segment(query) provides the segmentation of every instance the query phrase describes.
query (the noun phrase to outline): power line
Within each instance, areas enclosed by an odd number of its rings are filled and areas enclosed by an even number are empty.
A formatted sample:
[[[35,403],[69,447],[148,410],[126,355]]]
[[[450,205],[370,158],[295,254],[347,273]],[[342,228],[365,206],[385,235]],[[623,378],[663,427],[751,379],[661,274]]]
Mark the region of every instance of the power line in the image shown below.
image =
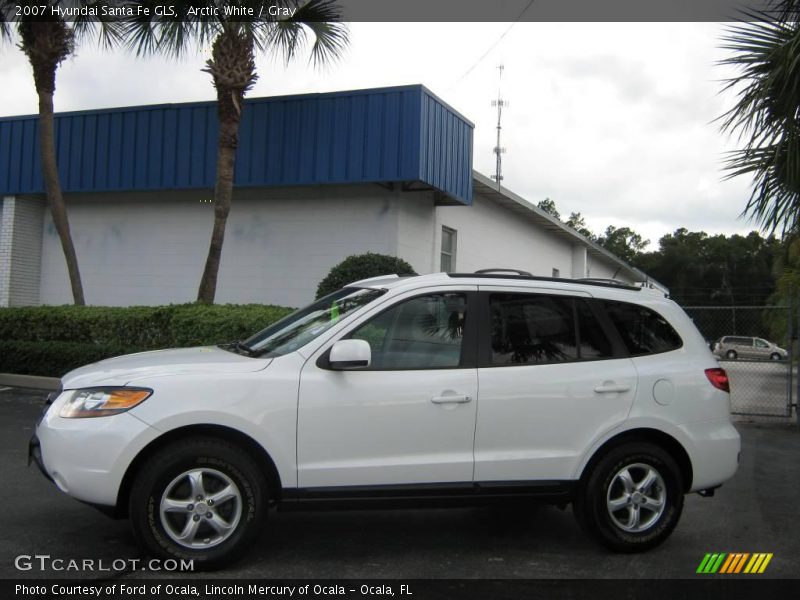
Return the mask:
[[[519,21],[532,5],[534,4],[535,0],[529,0],[528,4],[525,7],[511,24],[479,58],[447,89],[451,89],[457,85],[464,79],[476,68],[507,35]]]

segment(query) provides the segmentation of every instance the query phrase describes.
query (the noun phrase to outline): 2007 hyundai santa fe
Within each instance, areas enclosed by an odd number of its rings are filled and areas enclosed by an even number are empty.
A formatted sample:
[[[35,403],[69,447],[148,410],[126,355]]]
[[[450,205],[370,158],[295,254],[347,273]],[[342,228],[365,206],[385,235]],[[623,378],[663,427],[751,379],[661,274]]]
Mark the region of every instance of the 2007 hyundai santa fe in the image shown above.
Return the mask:
[[[708,495],[736,472],[741,438],[731,423],[727,376],[686,314],[657,290],[607,282],[541,278],[494,272],[377,278],[354,283],[294,313],[244,341],[224,346],[157,351],[113,358],[69,372],[38,425],[29,452],[47,477],[67,494],[118,515],[128,515],[142,550],[154,556],[194,559],[199,566],[218,567],[241,555],[261,530],[270,508],[341,504],[371,506],[450,501],[456,504],[508,499],[571,504],[581,526],[609,549],[628,552],[645,550],[665,541],[678,523],[686,492]]]

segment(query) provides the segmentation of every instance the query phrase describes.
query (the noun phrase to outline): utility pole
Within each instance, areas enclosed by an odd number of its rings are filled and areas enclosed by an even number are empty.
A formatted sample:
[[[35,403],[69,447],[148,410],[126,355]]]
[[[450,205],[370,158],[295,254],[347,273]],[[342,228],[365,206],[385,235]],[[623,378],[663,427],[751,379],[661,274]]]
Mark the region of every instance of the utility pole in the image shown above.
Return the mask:
[[[497,183],[498,191],[500,189],[503,178],[502,173],[502,155],[506,152],[505,148],[501,146],[501,132],[502,128],[501,124],[502,108],[508,106],[508,102],[503,100],[501,96],[501,83],[504,67],[502,64],[497,67],[499,71],[498,84],[498,93],[497,100],[492,100],[492,106],[497,106],[497,124],[496,128],[497,132],[496,145],[493,150],[496,156],[496,172],[492,177]]]

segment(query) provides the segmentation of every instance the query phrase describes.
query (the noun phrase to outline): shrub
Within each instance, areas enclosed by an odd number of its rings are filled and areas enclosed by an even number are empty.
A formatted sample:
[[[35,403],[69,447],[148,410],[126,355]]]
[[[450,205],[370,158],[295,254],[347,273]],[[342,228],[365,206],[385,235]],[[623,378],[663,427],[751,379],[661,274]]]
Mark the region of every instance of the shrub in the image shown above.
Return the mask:
[[[392,256],[373,253],[350,256],[332,268],[326,277],[318,285],[316,297],[318,298],[333,292],[352,282],[367,278],[393,274],[404,275],[416,275],[411,265],[403,259]]]
[[[293,309],[268,305],[213,305],[185,304],[153,307],[41,306],[43,307],[0,308],[0,372],[39,375],[59,376],[76,367],[110,357],[134,352],[167,348],[217,344],[246,338],[288,314]]]

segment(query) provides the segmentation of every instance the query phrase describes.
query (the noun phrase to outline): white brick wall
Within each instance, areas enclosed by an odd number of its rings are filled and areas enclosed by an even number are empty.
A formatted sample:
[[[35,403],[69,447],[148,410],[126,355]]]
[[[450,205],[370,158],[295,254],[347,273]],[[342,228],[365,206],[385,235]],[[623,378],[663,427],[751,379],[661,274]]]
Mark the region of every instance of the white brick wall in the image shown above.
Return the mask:
[[[4,197],[2,213],[0,220],[0,306],[21,306],[38,304],[40,295],[40,274],[42,239],[42,226],[45,209],[43,200],[36,198],[28,198]]]

